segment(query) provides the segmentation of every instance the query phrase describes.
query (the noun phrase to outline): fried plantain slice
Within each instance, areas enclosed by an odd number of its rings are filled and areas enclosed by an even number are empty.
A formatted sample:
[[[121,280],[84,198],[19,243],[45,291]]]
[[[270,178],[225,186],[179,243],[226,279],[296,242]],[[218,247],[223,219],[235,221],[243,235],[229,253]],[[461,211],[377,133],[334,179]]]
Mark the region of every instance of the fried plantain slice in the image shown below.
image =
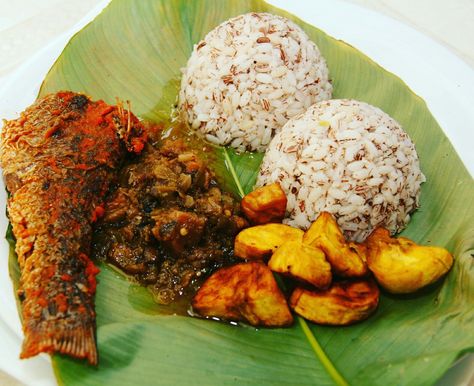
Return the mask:
[[[330,213],[326,212],[322,212],[306,232],[303,237],[303,242],[319,248],[323,250],[335,274],[341,277],[347,278],[356,277],[362,277],[368,273],[368,269],[366,264],[357,252],[361,253],[362,249],[357,250],[346,241],[341,230],[336,221]]]
[[[264,264],[260,262],[248,262],[220,269],[214,273],[205,281],[192,300],[192,308],[202,316],[220,318],[235,321],[245,321],[254,326],[279,327],[290,326],[293,322],[293,317],[284,296],[280,290],[270,269]]]
[[[282,244],[273,254],[268,263],[271,270],[291,277],[295,279],[312,285],[317,288],[324,289],[330,286],[332,279],[331,266],[327,261],[324,252],[320,249],[304,243],[300,240],[289,240]]]
[[[282,224],[266,224],[247,228],[240,232],[235,239],[234,246],[234,254],[239,257],[246,259],[263,259],[270,256],[271,254],[287,240],[301,240],[304,233],[302,230]]]
[[[299,287],[294,290],[289,301],[290,307],[299,315],[315,323],[327,325],[349,325],[363,320],[369,317],[377,308],[379,297],[379,288],[373,280],[366,280],[358,279],[353,281],[349,281],[335,282],[328,290],[322,291],[312,291]]]
[[[403,237],[395,238],[390,237],[390,232],[383,228],[377,228],[366,240],[368,251],[367,261],[369,269],[373,272],[378,282],[383,288],[392,293],[399,294],[414,292],[430,284],[435,282],[447,273],[451,268],[453,264],[453,256],[445,249],[440,247],[426,246],[421,246],[409,239]]]
[[[286,195],[278,182],[259,188],[244,196],[241,202],[241,208],[248,220],[254,224],[279,223],[282,221],[285,216],[287,201]]]

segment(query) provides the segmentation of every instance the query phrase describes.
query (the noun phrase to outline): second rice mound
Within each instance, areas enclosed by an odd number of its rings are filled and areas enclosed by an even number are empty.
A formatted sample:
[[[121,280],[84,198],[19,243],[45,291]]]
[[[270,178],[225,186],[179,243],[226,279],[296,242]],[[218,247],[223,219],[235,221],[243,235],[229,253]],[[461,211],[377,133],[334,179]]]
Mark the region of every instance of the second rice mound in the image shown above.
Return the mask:
[[[206,37],[195,46],[183,74],[179,96],[179,106],[187,121],[210,142],[221,145],[228,145],[239,150],[264,151],[275,133],[291,118],[303,112],[314,103],[331,98],[332,88],[325,59],[321,55],[317,47],[300,27],[288,19],[266,13],[250,13],[230,19],[209,32]]]
[[[328,211],[335,216],[346,237],[361,242],[378,226],[382,226],[394,233],[401,231],[409,221],[411,212],[419,206],[420,184],[426,180],[421,171],[415,147],[408,135],[395,120],[379,109],[366,103],[353,100],[332,100],[318,103],[312,106],[303,114],[289,121],[273,139],[266,151],[257,181],[257,187],[278,181],[287,194],[288,198],[286,224],[306,229],[321,211]]]

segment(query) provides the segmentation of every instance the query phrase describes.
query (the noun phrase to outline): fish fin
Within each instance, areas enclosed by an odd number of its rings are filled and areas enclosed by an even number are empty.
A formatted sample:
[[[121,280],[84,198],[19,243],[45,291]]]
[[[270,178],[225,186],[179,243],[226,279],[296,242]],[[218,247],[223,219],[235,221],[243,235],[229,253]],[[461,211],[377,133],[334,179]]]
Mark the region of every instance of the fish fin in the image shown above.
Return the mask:
[[[94,326],[90,325],[79,326],[72,329],[70,325],[59,323],[57,319],[56,320],[43,321],[32,329],[26,329],[20,358],[23,359],[31,357],[43,352],[51,354],[56,353],[66,354],[79,359],[87,359],[90,365],[97,365],[98,361],[98,357],[96,345],[95,330]]]

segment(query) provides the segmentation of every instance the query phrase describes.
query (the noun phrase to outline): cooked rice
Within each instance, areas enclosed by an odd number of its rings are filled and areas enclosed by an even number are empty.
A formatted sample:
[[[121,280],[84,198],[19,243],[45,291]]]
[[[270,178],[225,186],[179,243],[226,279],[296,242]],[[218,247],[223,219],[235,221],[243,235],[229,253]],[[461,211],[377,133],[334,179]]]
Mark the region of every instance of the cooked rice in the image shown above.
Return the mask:
[[[332,100],[318,103],[312,106],[303,114],[289,121],[273,139],[266,152],[257,181],[257,187],[278,181],[288,195],[287,216],[286,223],[306,229],[322,210],[332,213],[348,238],[358,241],[364,240],[376,226],[383,226],[395,233],[403,229],[410,219],[410,213],[419,206],[420,184],[426,180],[420,169],[415,147],[408,135],[395,120],[379,109],[365,103],[352,100]]]
[[[207,34],[205,38],[196,45],[183,73],[179,98],[179,105],[192,127],[201,131],[207,140],[215,144],[228,145],[239,150],[265,150],[273,135],[291,118],[303,112],[315,102],[331,98],[332,87],[328,79],[328,70],[326,64],[317,47],[300,27],[285,18],[265,13],[250,13],[233,18],[223,23]]]

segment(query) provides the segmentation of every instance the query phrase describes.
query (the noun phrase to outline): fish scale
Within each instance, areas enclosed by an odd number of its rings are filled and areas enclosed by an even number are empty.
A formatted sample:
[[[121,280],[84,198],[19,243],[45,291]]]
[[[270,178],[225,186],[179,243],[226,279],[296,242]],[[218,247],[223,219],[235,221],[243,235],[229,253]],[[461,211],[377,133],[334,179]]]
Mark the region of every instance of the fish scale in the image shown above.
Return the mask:
[[[66,91],[48,95],[41,99],[25,110],[18,119],[5,122],[2,132],[0,162],[10,196],[7,205],[8,214],[16,240],[16,251],[21,272],[18,295],[21,301],[24,341],[20,358],[28,358],[42,352],[66,354],[78,358],[87,359],[90,364],[97,364],[98,356],[96,347],[94,298],[98,269],[88,257],[91,243],[92,224],[97,218],[104,197],[127,151],[137,153],[141,151],[146,140],[146,132],[136,117],[119,106],[110,106],[102,101],[94,102],[84,95]]]

